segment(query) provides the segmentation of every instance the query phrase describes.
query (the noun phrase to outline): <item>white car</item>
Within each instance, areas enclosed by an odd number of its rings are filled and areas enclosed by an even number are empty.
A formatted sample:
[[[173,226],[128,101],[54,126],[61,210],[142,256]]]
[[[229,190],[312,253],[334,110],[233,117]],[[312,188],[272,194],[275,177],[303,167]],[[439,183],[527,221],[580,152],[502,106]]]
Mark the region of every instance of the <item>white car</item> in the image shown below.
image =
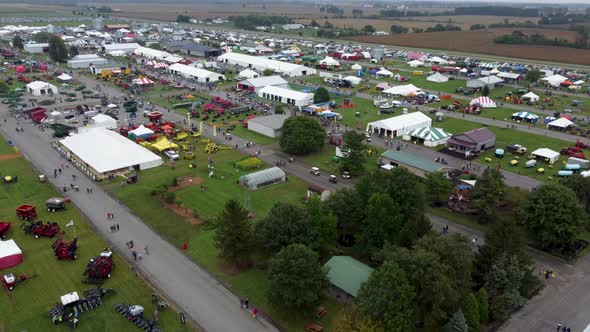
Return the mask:
[[[172,160],[178,160],[180,157],[178,153],[174,150],[168,150],[163,153]]]

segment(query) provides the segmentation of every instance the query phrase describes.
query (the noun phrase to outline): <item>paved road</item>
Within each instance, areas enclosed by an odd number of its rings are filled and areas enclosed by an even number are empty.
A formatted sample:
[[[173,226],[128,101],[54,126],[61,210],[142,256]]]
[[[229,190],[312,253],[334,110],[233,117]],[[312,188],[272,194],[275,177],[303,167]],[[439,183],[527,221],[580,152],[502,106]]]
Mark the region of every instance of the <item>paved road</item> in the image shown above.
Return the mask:
[[[49,181],[58,188],[71,183],[71,174],[77,175],[76,184],[81,188],[80,192],[68,191],[65,196],[71,198],[78,208],[84,212],[96,229],[110,244],[114,250],[132,264],[134,260],[124,244],[132,239],[140,251],[148,244],[150,253],[137,266],[138,271],[157,287],[164,294],[178,305],[182,311],[195,321],[206,331],[216,332],[241,331],[279,331],[262,317],[255,321],[240,308],[238,298],[174,246],[163,239],[127,208],[103,191],[101,187],[95,184],[71,165],[63,175],[55,179],[50,176]],[[15,119],[9,117],[7,124],[0,127],[0,132],[5,139],[13,141],[27,159],[41,172],[50,175],[62,163],[67,163],[50,145],[50,131],[41,132],[28,121],[20,121],[26,132],[18,134],[14,129],[16,123]],[[120,232],[109,233],[109,225],[106,220],[106,211],[114,211],[115,221],[120,224]],[[85,188],[93,186],[93,194],[87,194]],[[3,104],[0,109],[6,117],[6,108]]]

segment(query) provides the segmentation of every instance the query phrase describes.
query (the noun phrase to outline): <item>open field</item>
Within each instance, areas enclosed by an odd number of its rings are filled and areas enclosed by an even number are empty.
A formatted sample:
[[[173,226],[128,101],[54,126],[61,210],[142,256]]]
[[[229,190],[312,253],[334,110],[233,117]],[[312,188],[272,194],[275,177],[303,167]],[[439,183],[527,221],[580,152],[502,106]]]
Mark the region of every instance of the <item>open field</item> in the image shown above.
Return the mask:
[[[24,4],[0,4],[0,17],[67,17],[74,17],[70,10],[56,10],[47,8],[43,6],[32,5]]]
[[[590,50],[547,46],[494,44],[493,40],[498,36],[511,33],[514,29],[489,29],[491,30],[445,32],[437,32],[413,34],[414,33],[383,36],[364,36],[350,37],[350,39],[361,42],[410,47],[447,50],[482,53],[503,56],[536,60],[573,63],[577,64],[590,65]],[[548,37],[554,36],[557,32],[562,39],[570,35],[564,31],[554,30],[545,30],[541,31]],[[517,29],[524,31],[528,29]]]
[[[107,245],[103,239],[96,234],[74,206],[69,205],[67,210],[50,214],[44,210],[44,203],[47,198],[57,195],[56,191],[48,184],[39,183],[36,172],[22,158],[2,160],[2,175],[18,176],[18,183],[0,184],[0,218],[13,224],[7,238],[16,240],[24,255],[24,262],[18,266],[2,271],[2,275],[9,273],[33,275],[38,272],[39,276],[17,287],[9,296],[2,286],[0,293],[0,310],[4,313],[0,319],[0,330],[9,331],[68,331],[64,324],[56,328],[51,321],[48,312],[62,295],[76,290],[82,297],[82,291],[94,287],[81,283],[82,274],[88,259],[98,254]],[[143,283],[141,279],[133,275],[127,263],[115,255],[116,268],[111,279],[105,282],[104,287],[113,287],[116,293],[105,296],[104,306],[80,315],[79,331],[126,331],[136,328],[113,310],[114,303],[135,303],[144,306],[149,318],[152,309],[151,298],[152,290]],[[16,218],[14,208],[25,203],[37,206],[38,220],[57,222],[66,233],[68,240],[74,237],[73,228],[65,228],[65,224],[71,220],[75,221],[75,231],[79,239],[78,261],[57,261],[50,246],[55,239],[40,238],[36,239],[31,235],[26,235],[18,226],[22,223]],[[180,326],[175,312],[171,309],[160,312],[160,326],[167,331],[189,331]],[[0,140],[0,156],[15,154],[5,141]]]

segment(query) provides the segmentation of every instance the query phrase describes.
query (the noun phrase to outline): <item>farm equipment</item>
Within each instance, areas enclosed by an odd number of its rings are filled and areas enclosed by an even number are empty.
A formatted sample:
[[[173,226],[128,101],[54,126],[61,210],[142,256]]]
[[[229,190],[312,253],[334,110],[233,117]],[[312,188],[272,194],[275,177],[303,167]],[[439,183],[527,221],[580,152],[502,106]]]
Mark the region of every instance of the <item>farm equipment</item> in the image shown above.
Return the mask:
[[[114,264],[113,260],[112,253],[109,249],[106,249],[101,252],[99,256],[91,258],[83,274],[86,278],[82,281],[85,283],[96,284],[101,284],[105,279],[109,279],[111,277],[111,273],[114,268]]]
[[[585,143],[578,139],[575,145],[577,147],[581,149],[586,149],[590,146],[589,145]]]
[[[5,275],[2,278],[2,283],[7,290],[10,291],[14,290],[15,287],[20,284],[27,280],[34,278],[38,276],[39,275],[35,273],[34,275],[29,276],[25,274],[23,274],[17,277],[14,274],[10,273]]]
[[[10,230],[11,226],[11,223],[9,222],[0,222],[0,238],[3,239],[5,238],[6,233]]]
[[[6,175],[8,176],[3,176],[2,179],[3,183],[7,184],[11,183],[15,183],[18,182],[18,176],[12,176]]]
[[[143,317],[144,309],[142,306],[136,305],[128,305],[120,303],[120,304],[115,305],[115,310],[122,315],[139,328],[145,331],[150,332],[159,332],[160,330],[157,326],[157,320],[155,316],[153,320],[148,320]]]
[[[35,218],[37,216],[35,207],[30,205],[22,205],[18,207],[17,206],[16,211],[17,217],[22,220],[31,220]]]
[[[53,198],[49,198],[45,203],[47,208],[47,211],[51,212],[55,212],[58,210],[65,210],[66,208],[65,204],[66,200],[62,198],[54,197]]]
[[[77,238],[75,238],[68,242],[64,241],[61,239],[56,240],[51,246],[53,249],[55,256],[60,260],[65,260],[67,259],[76,260],[77,258],[76,250],[78,249],[77,242]]]
[[[26,234],[32,233],[36,239],[43,237],[47,237],[51,238],[55,236],[61,232],[61,230],[58,224],[54,222],[48,222],[44,225],[42,221],[38,221],[36,222],[32,222],[24,223],[21,227]]]
[[[106,295],[115,291],[111,288],[104,289],[100,287],[84,291],[84,298],[79,298],[78,292],[71,292],[60,297],[60,301],[49,311],[52,321],[56,325],[65,322],[72,328],[77,327],[79,320],[78,318],[80,314],[90,310],[95,309],[102,305],[102,301],[105,295]]]

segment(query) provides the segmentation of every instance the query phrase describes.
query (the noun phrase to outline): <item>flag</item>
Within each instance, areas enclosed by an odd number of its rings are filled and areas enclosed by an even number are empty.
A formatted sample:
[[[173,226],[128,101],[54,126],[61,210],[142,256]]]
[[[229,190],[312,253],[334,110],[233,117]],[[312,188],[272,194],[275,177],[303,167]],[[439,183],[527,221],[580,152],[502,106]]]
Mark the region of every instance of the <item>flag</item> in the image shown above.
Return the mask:
[[[67,227],[74,226],[74,222],[72,219],[70,222],[65,225],[65,227]]]

